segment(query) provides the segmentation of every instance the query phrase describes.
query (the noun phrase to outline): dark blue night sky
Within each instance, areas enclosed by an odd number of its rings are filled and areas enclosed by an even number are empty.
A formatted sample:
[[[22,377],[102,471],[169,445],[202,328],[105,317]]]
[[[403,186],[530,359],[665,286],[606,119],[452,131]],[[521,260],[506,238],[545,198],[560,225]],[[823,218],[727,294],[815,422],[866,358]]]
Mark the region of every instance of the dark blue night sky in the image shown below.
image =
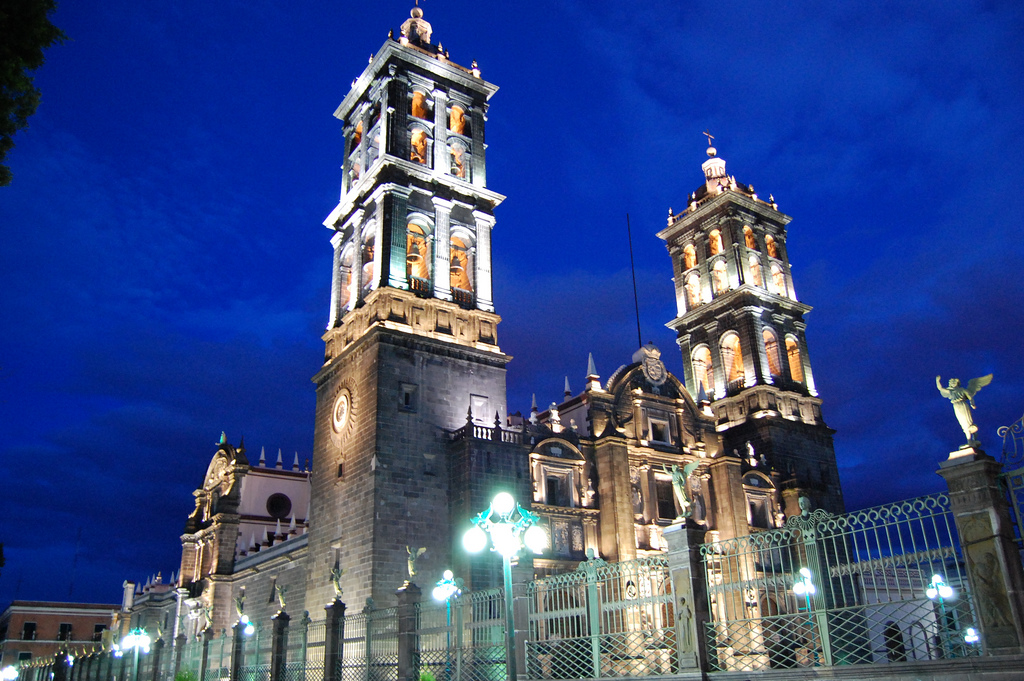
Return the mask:
[[[479,62],[485,78],[499,85],[488,121],[488,185],[506,196],[494,233],[495,300],[501,348],[509,354],[509,411],[528,411],[532,392],[542,406],[561,398],[565,375],[574,391],[581,390],[590,351],[604,380],[637,349],[625,221],[629,212],[634,237],[643,339],[659,345],[671,370],[681,373],[681,359],[666,323],[675,315],[671,262],[656,233],[702,181],[706,128],[732,174],[793,216],[788,245],[798,297],[816,308],[807,318],[810,355],[851,509],[942,489],[935,468],[964,438],[933,377],[996,375],[977,398],[980,435],[989,453],[999,454],[995,430],[1024,412],[1024,48],[1024,6],[1015,1],[809,2],[482,2],[425,0],[425,17],[456,63]],[[72,39],[52,49],[36,79],[44,101],[8,157],[15,183],[0,190],[0,535],[8,560],[0,578],[0,601],[18,598],[118,601],[121,581],[177,569],[180,532],[222,429],[234,443],[243,434],[251,455],[311,455],[314,397],[311,378],[321,363],[332,254],[323,219],[338,201],[343,147],[340,124],[331,114],[369,58],[408,15],[411,2],[74,2],[64,0],[53,19]]]

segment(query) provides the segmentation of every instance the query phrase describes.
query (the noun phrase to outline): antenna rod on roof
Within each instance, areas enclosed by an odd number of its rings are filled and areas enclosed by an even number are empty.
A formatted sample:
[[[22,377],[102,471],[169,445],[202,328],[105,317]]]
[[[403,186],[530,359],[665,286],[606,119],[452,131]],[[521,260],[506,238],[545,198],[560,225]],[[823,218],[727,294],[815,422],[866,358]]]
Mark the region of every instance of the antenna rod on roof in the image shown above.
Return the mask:
[[[632,242],[629,214],[626,214],[627,228],[627,232],[629,243],[629,248],[630,256],[634,298],[638,339],[638,348],[643,347],[641,333],[637,291],[634,260]]]

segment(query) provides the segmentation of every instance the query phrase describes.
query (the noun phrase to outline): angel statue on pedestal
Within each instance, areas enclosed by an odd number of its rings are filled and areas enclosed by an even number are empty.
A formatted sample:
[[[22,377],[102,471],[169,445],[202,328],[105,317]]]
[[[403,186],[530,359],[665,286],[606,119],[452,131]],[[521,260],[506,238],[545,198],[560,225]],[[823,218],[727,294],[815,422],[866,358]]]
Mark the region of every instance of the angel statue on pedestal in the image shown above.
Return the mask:
[[[993,374],[971,379],[964,388],[958,378],[950,378],[947,387],[943,388],[940,376],[936,376],[936,386],[941,395],[951,401],[957,419],[967,439],[967,444],[961,447],[977,446],[981,444],[973,437],[979,428],[974,424],[971,410],[976,408],[973,397],[980,389],[992,383]]]

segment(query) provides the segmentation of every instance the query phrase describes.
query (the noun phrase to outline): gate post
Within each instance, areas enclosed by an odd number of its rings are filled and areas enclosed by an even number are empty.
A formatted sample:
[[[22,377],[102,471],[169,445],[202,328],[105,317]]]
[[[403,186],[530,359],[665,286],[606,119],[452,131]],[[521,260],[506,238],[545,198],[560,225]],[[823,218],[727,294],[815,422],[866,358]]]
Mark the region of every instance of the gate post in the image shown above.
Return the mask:
[[[667,556],[673,599],[673,609],[675,620],[676,655],[680,672],[695,670],[708,671],[706,626],[710,618],[706,578],[700,555],[700,546],[704,543],[705,533],[703,529],[687,526],[688,520],[667,526],[662,533],[668,548]]]
[[[272,617],[271,665],[270,670],[270,681],[283,681],[286,660],[288,632],[290,616],[282,610]]]
[[[230,681],[239,681],[243,664],[244,650],[244,631],[246,624],[240,620],[232,626],[233,633],[231,654],[230,677]],[[204,669],[206,654],[204,645]],[[205,681],[205,676],[202,676],[199,681]],[[222,632],[222,641],[224,636],[224,632]]]
[[[1007,502],[999,481],[1000,464],[977,448],[969,447],[951,453],[949,459],[941,464],[938,473],[947,482],[952,510],[960,537],[973,599],[979,621],[978,626],[984,652],[989,655],[1021,654],[1024,650],[1020,636],[1024,622],[1024,575],[1019,554],[1014,541]]]
[[[208,663],[209,645],[214,635],[213,627],[210,626],[202,631],[202,644],[201,659],[199,677],[199,681],[205,681],[207,671]],[[232,676],[232,681],[236,681],[238,677]],[[126,659],[122,656],[122,660]]]
[[[336,597],[334,601],[325,607],[326,616],[325,623],[324,664],[323,677],[324,681],[339,681],[339,675],[338,670],[343,660],[343,648],[346,604]]]
[[[532,578],[533,570],[532,559],[528,557],[520,557],[518,563],[512,567],[512,601],[515,627],[514,641],[515,668],[518,680],[528,678],[526,662],[526,643],[529,633],[529,598],[527,592],[527,584]]]
[[[160,665],[162,652],[165,645],[163,638],[159,638],[153,643],[152,662],[152,681],[159,681],[160,677]]]
[[[397,609],[398,653],[398,681],[417,681],[419,677],[418,668],[418,653],[416,619],[416,606],[420,602],[421,592],[420,588],[410,581],[406,581],[396,592],[398,603]]]
[[[601,678],[601,648],[600,631],[601,617],[599,595],[597,584],[597,567],[607,564],[601,559],[596,557],[593,549],[589,549],[587,554],[588,560],[581,564],[586,576],[586,602],[587,608],[588,634],[590,638],[590,656],[591,674],[582,674],[591,678]]]
[[[187,640],[186,636],[182,633],[174,638],[174,662],[172,680],[177,678],[179,672],[181,667],[182,656]]]
[[[805,511],[800,517],[800,533],[805,553],[806,566],[810,571],[818,592],[814,597],[807,595],[808,619],[812,622],[811,635],[816,628],[821,639],[822,659],[820,664],[830,667],[834,665],[831,643],[831,635],[826,608],[832,597],[832,588],[827,569],[820,556],[817,528],[818,524],[817,519],[811,515],[809,511]],[[812,639],[812,655],[816,656],[815,643]],[[807,500],[805,496],[800,500]],[[811,607],[812,601],[815,607]]]

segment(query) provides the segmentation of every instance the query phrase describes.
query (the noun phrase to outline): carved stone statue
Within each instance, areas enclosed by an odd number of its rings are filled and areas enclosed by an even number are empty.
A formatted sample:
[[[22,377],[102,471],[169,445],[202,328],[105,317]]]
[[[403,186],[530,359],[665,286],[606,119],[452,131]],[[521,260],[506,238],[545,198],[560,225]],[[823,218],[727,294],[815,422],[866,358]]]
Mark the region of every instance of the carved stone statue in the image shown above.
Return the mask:
[[[239,618],[243,616],[244,612],[245,594],[244,586],[238,596],[234,599],[236,611]]]
[[[810,498],[805,496],[799,496],[798,499],[798,505],[801,512],[801,516],[806,516],[810,515],[812,508],[812,503]]]
[[[974,436],[978,429],[974,423],[971,410],[975,408],[973,397],[980,389],[991,383],[993,374],[971,379],[965,389],[958,378],[950,378],[946,388],[941,387],[941,376],[936,376],[936,386],[941,395],[951,401],[957,419],[967,439],[967,445],[974,445],[978,444]]]
[[[343,568],[336,567],[331,570],[331,582],[334,589],[336,598],[340,598],[343,591],[341,584],[341,578],[344,572]]]
[[[693,511],[693,504],[687,486],[687,481],[690,475],[700,464],[697,462],[692,462],[684,465],[681,470],[677,465],[672,465],[671,471],[673,490],[675,498],[681,510],[676,519],[676,521],[692,517]],[[663,464],[662,467],[665,472],[669,472]]]
[[[287,587],[279,584],[275,584],[276,595],[279,605],[281,611],[283,612],[286,606],[285,597],[287,591]]]
[[[408,572],[410,580],[416,575],[416,570],[415,563],[417,559],[425,553],[427,549],[426,547],[414,548],[407,546],[408,560],[407,559],[408,567]]]

